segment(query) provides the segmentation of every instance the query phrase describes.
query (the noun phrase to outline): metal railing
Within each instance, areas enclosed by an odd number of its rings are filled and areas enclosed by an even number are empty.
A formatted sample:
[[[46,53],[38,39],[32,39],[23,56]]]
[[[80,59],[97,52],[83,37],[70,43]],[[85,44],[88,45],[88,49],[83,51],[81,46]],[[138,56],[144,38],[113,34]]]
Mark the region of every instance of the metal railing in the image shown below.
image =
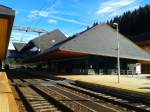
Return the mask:
[[[101,75],[105,74],[112,75],[117,75],[118,74],[117,69],[106,69],[108,70],[102,69],[72,69],[72,73],[83,74],[87,74],[96,75],[94,74]],[[136,71],[134,70],[129,70],[121,69],[120,71],[121,75],[136,75]]]

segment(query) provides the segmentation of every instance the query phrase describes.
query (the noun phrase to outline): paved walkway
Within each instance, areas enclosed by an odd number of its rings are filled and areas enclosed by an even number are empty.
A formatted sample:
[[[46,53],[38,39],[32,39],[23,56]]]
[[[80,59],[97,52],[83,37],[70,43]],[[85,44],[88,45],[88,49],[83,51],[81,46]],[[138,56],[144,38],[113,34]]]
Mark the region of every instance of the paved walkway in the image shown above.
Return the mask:
[[[0,112],[18,112],[17,106],[12,92],[8,82],[7,76],[6,76],[5,72],[0,72]]]
[[[120,83],[118,83],[118,79],[117,75],[69,75],[65,76],[58,76],[61,77],[66,78],[72,80],[77,80],[81,81],[86,82],[107,86],[118,88],[124,89],[136,92],[140,92],[141,94],[141,92],[145,94],[145,93],[150,95],[150,75],[148,76],[121,76],[120,79]]]

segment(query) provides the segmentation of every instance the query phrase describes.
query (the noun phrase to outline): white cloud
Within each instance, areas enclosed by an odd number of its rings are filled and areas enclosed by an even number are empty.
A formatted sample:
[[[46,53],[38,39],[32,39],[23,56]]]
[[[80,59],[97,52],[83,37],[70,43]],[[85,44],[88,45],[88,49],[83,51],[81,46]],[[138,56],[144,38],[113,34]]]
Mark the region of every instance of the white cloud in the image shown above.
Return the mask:
[[[38,14],[39,12],[39,16],[46,17],[50,14],[46,11],[39,11]]]
[[[52,24],[50,23],[57,23],[57,21],[53,19],[49,19],[48,22],[48,23]]]
[[[98,14],[115,13],[113,12],[115,12],[119,10],[119,9],[123,7],[127,7],[132,4],[136,2],[138,0],[110,0],[108,1],[107,1],[101,4],[99,8],[96,12]]]
[[[44,11],[34,10],[32,12],[31,10],[28,16],[28,18],[33,18],[31,19],[35,18],[34,19],[38,17],[48,17],[49,13],[48,11]]]
[[[84,23],[74,19],[65,18],[63,17],[55,16],[51,15],[50,17],[61,21],[72,23],[81,25],[86,26],[89,24]]]

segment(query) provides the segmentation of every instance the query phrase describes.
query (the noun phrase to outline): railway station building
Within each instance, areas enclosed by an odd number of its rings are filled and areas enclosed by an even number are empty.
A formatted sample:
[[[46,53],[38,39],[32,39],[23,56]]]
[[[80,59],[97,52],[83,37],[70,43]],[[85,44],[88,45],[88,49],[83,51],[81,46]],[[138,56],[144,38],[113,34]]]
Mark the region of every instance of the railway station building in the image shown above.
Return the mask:
[[[20,43],[14,42],[13,45],[15,49],[9,48],[11,49],[8,49],[6,58],[5,63],[6,64],[11,65],[13,68],[16,64],[16,62],[18,62],[23,59],[23,56],[21,52],[20,52],[22,48],[27,44],[25,43]]]
[[[13,56],[16,61],[17,62],[18,62],[26,58],[27,57],[31,57],[38,54],[39,53],[43,52],[46,49],[53,46],[53,45],[58,43],[66,39],[66,36],[59,30],[57,29],[52,31],[39,36],[40,37],[35,38],[31,40],[27,43],[13,43],[13,45],[15,49],[15,51],[11,53],[11,51],[8,55],[8,57],[12,57],[13,59]]]
[[[33,39],[26,44],[21,50],[20,52],[25,53],[23,52],[34,51],[38,51],[42,52],[46,49],[53,46],[53,45],[58,43],[66,39],[66,37],[60,30],[56,29],[57,30],[54,30],[45,34],[42,35],[38,37]]]
[[[0,70],[2,66],[2,63],[6,57],[7,51],[8,46],[11,32],[14,20],[15,15],[15,11],[10,8],[6,7],[7,6],[0,5]]]
[[[102,25],[98,25],[94,27],[93,27],[86,31],[81,33],[74,37],[70,38],[68,38],[49,47],[49,48],[38,54],[24,59],[23,63],[37,63],[41,62],[48,64],[48,70],[53,73],[70,74],[117,74],[117,40],[116,36],[117,34],[116,30],[109,26],[109,25],[104,24]],[[121,73],[124,74],[136,74],[136,65],[140,65],[141,60],[142,61],[149,62],[150,60],[150,55],[131,41],[121,34],[119,32],[119,39],[120,47],[119,52],[120,50],[120,55]]]

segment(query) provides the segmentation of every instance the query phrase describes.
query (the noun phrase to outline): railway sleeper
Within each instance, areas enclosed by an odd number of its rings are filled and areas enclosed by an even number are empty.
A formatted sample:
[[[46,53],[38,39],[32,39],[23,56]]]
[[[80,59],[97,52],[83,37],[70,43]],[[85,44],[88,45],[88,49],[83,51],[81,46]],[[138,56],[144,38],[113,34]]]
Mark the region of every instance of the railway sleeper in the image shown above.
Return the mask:
[[[54,105],[49,102],[39,94],[33,90],[29,87],[17,87],[16,86],[17,90],[21,96],[21,99],[22,97],[28,111],[30,112],[34,111],[32,112],[42,112],[46,111],[44,112],[50,111],[48,112],[54,111],[59,112],[60,110],[54,106]]]
[[[150,106],[150,99],[149,95],[144,95],[139,93],[135,93],[123,90],[114,89],[112,88],[108,88],[104,86],[96,86],[92,84],[79,81],[74,81],[76,82],[71,84],[77,86],[84,88],[94,91],[99,92],[106,94],[110,94],[109,95],[118,97],[134,101],[137,101],[135,102],[139,101],[145,104]]]
[[[100,93],[89,90],[79,87],[72,85],[69,84],[69,85],[62,83],[57,83],[58,85],[65,86],[67,88],[69,88],[82,93],[89,95],[92,97],[93,97],[104,100],[108,102],[110,102],[119,106],[122,106],[127,108],[133,110],[140,112],[150,112],[150,106],[149,106],[145,104],[136,102],[128,100],[129,99],[120,98],[119,96],[119,98],[109,95],[102,93]]]
[[[42,91],[33,85],[29,86],[34,90],[38,92],[38,93],[49,101],[53,102],[53,104],[59,108],[59,110],[63,111],[64,112],[74,112],[72,110],[61,103],[52,97],[50,96],[46,93]]]

